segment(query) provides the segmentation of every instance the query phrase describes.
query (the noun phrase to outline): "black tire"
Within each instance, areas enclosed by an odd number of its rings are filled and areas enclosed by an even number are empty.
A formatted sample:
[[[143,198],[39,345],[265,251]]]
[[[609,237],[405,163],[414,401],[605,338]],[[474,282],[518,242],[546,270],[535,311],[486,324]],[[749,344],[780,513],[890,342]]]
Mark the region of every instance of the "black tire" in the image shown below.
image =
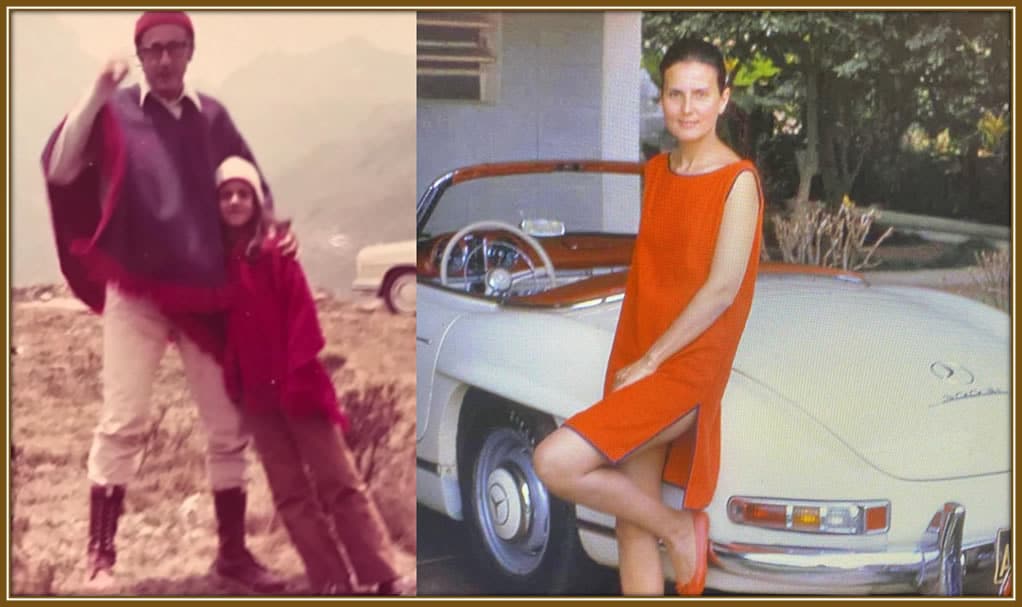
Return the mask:
[[[381,295],[391,313],[403,315],[410,315],[415,313],[415,304],[416,274],[414,269],[405,268],[392,271],[387,277],[381,290]],[[407,289],[411,289],[412,297],[407,297]]]
[[[461,470],[468,482],[463,484],[463,504],[475,564],[480,568],[488,586],[486,594],[588,594],[605,592],[603,585],[597,582],[608,576],[592,575],[600,568],[585,555],[578,534],[574,506],[549,494],[536,475],[532,465],[532,453],[536,443],[556,428],[549,417],[500,408],[480,420],[475,426]],[[508,491],[516,486],[518,490],[509,495]]]

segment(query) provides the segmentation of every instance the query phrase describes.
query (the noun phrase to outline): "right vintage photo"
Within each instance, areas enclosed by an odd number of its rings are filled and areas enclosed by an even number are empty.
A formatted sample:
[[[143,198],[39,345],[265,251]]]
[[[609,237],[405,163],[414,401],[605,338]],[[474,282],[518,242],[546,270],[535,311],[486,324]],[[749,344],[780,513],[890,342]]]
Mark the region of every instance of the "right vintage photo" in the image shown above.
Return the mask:
[[[417,593],[421,596],[496,595],[1013,595],[1012,522],[1014,518],[1012,373],[1013,10],[570,12],[420,11],[417,15],[416,395]]]

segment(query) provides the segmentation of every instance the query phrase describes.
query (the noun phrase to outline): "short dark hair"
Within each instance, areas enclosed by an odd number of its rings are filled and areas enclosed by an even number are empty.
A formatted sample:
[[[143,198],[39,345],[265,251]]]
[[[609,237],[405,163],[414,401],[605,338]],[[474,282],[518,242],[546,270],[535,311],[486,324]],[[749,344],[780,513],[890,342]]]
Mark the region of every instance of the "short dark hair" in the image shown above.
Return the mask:
[[[722,92],[728,85],[727,73],[723,55],[717,47],[710,43],[694,37],[686,37],[676,41],[669,47],[661,61],[659,70],[662,85],[664,81],[665,72],[676,63],[687,61],[693,61],[705,64],[715,68],[718,74],[717,80],[718,90]]]

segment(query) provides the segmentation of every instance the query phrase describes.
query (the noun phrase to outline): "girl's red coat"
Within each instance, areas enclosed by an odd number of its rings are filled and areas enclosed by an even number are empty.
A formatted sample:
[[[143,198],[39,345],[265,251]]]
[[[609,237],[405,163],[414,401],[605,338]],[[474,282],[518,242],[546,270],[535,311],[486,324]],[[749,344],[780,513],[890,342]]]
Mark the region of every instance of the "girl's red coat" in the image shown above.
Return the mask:
[[[224,369],[226,387],[233,400],[256,410],[279,408],[292,415],[324,414],[347,430],[350,422],[340,408],[331,378],[317,356],[325,344],[314,300],[302,268],[296,259],[281,254],[275,241],[267,241],[254,261],[246,260],[239,249],[229,256],[228,273],[238,292],[228,313]]]

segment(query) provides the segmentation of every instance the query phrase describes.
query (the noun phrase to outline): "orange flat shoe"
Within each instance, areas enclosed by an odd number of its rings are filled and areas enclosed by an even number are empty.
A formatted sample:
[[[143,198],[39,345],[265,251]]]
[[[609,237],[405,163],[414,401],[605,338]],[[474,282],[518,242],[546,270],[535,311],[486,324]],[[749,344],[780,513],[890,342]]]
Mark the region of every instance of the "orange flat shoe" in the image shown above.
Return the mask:
[[[708,540],[709,520],[708,515],[703,511],[693,512],[693,523],[695,538],[695,546],[696,564],[692,575],[686,583],[676,582],[676,590],[679,595],[697,596],[702,594],[705,586],[709,548]]]

